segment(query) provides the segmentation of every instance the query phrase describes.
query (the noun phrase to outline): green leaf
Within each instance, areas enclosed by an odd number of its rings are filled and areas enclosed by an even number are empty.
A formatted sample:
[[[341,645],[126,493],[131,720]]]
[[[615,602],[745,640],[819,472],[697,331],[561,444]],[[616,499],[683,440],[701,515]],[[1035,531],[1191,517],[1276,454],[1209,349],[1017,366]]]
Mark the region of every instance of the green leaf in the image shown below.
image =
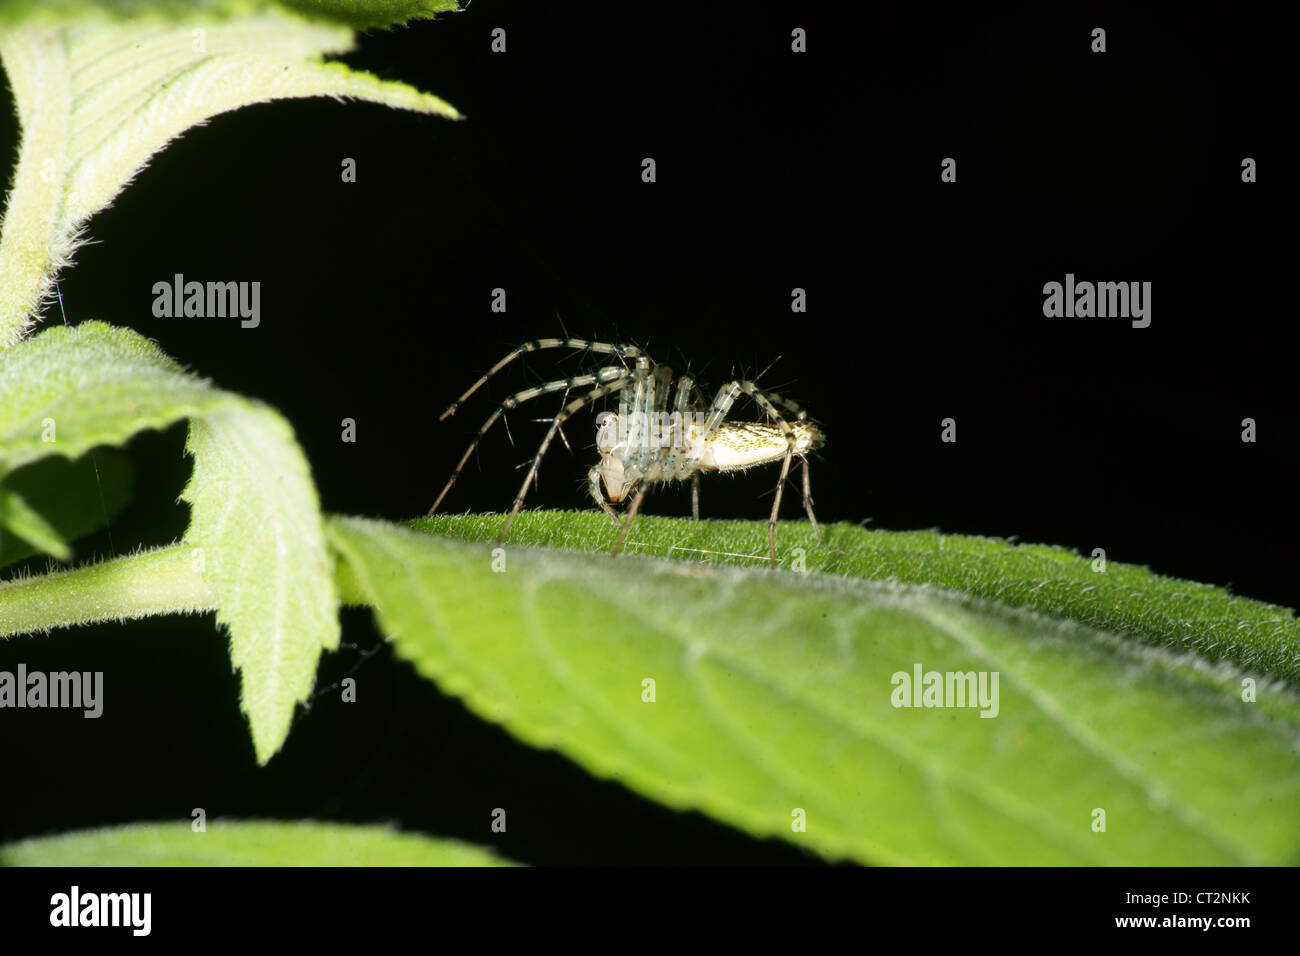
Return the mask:
[[[322,55],[350,51],[355,40],[349,27],[311,21],[275,7],[230,18],[193,16],[174,22],[147,16],[122,20],[93,9],[71,18],[47,14],[0,27],[0,55],[13,89],[23,135],[0,243],[0,350],[25,337],[50,292],[57,272],[68,263],[88,218],[104,207],[172,138],[216,115],[255,103],[287,98],[319,96],[360,99],[455,119],[459,114],[440,98],[320,59]],[[381,8],[345,3],[302,4],[341,14]],[[384,16],[411,8],[412,4],[386,4]]]
[[[186,543],[191,546],[191,560],[215,598],[219,620],[230,628],[232,661],[242,672],[242,709],[248,714],[257,758],[264,763],[278,750],[287,735],[296,701],[305,701],[311,689],[321,649],[338,646],[338,620],[332,561],[325,547],[317,495],[305,460],[288,424],[268,406],[217,389],[184,371],[149,341],[130,331],[92,322],[73,327],[53,327],[0,356],[0,479],[9,471],[50,454],[76,458],[96,445],[119,445],[141,430],[163,428],[181,419],[193,419],[187,449],[196,456],[193,476],[183,495],[194,506]],[[0,626],[5,618],[4,591],[0,591]]]
[[[458,12],[460,8],[456,0],[283,0],[286,6],[314,19],[336,20],[358,29],[395,26],[412,20],[432,17],[440,13]]]
[[[456,841],[435,839],[376,826],[355,826],[315,822],[217,820],[208,822],[206,832],[193,832],[189,823],[138,824],[69,833],[0,845],[0,866],[211,866],[496,866],[511,865],[489,851]]]
[[[941,587],[1012,606],[1037,610],[1118,632],[1157,646],[1193,651],[1211,661],[1228,660],[1252,672],[1300,684],[1300,621],[1291,609],[1234,595],[1222,588],[1154,574],[1147,568],[1107,560],[1103,571],[1095,570],[1093,560],[1060,547],[1012,543],[1002,539],[942,534],[934,531],[902,532],[876,531],[846,524],[832,525],[822,546],[804,522],[784,522],[776,539],[786,568],[799,548],[807,570],[828,574]],[[693,521],[640,517],[627,547],[632,553],[750,567],[766,558],[766,525],[752,522]],[[596,512],[531,512],[512,527],[510,541],[518,544],[600,551],[611,547],[615,532],[608,519]],[[412,527],[474,541],[495,541],[504,517],[491,515],[460,517],[441,515],[410,521]]]
[[[3,536],[6,530],[38,549],[60,560],[69,560],[72,554],[71,549],[54,528],[17,493],[0,486],[0,548],[4,547]]]
[[[360,29],[401,25],[409,21],[458,10],[457,0],[281,0],[277,2],[270,0],[0,0],[0,24],[37,17],[56,18],[83,16],[88,13],[103,13],[120,18],[152,17],[191,20],[197,17],[221,18],[268,10],[293,10],[315,21],[338,23]]]
[[[72,462],[62,458],[46,458],[9,476],[4,482],[11,491],[21,496],[38,515],[48,515],[50,524],[57,535],[66,540],[73,540],[110,522],[128,502],[130,491],[130,469],[125,456],[111,449],[103,450]],[[22,560],[38,551],[21,537],[17,527],[13,536],[0,533],[0,567]],[[0,514],[0,529],[5,519]]]
[[[1300,699],[1281,685],[1260,681],[1258,705],[1243,702],[1240,670],[1098,629],[924,586],[653,559],[554,551],[508,543],[503,551],[359,519],[329,519],[328,531],[348,570],[339,580],[348,598],[375,604],[380,625],[421,674],[532,745],[557,748],[590,770],[675,808],[696,808],[758,836],[779,836],[827,856],[874,863],[1178,865],[1300,863]],[[895,677],[920,665],[925,672],[999,673],[997,717],[981,718],[979,708],[894,707]],[[545,533],[603,548],[615,530],[604,516],[524,514],[517,524],[520,542]],[[762,558],[762,525],[691,528],[697,543]],[[632,539],[654,548],[657,536],[691,522],[639,522]],[[466,534],[496,533],[500,515],[446,521]],[[828,548],[837,549],[850,529],[831,527]],[[1106,832],[1092,831],[1096,809],[1106,811]],[[655,702],[641,699],[646,678],[655,680]],[[782,526],[783,554],[800,543]],[[798,811],[806,813],[806,833],[791,830]]]

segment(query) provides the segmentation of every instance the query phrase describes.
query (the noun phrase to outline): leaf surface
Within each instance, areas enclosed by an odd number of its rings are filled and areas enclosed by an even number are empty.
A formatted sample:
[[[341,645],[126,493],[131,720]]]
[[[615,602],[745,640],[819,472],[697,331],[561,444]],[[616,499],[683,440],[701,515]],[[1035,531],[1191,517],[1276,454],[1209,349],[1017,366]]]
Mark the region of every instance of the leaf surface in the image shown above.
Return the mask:
[[[456,841],[435,839],[376,826],[354,826],[317,822],[210,820],[205,832],[193,832],[188,823],[149,823],[73,832],[0,845],[0,866],[148,866],[152,867],[293,866],[491,866],[510,865],[486,850]]]
[[[633,557],[618,559],[521,545],[540,533],[581,537],[601,548],[614,531],[604,516],[521,515],[520,542],[501,550],[359,519],[329,519],[329,535],[346,563],[344,593],[375,605],[381,626],[420,673],[530,744],[558,749],[600,777],[611,778],[671,807],[699,809],[758,836],[779,836],[833,859],[899,864],[1069,864],[1142,865],[1293,863],[1300,859],[1300,701],[1283,686],[1262,680],[1256,704],[1242,701],[1242,674],[1234,665],[1143,643],[1101,629],[926,586]],[[995,718],[992,706],[897,707],[900,680],[917,669],[938,674],[999,674]],[[761,557],[762,525],[692,530],[696,543],[732,551],[742,530]],[[501,517],[443,519],[468,535],[497,531]],[[1106,831],[1093,832],[1097,810],[1105,811]],[[664,533],[693,523],[660,521]],[[653,540],[639,524],[634,539]]]
[[[25,18],[0,17],[0,56],[13,89],[23,137],[0,240],[0,350],[24,337],[51,293],[55,276],[69,261],[90,216],[107,206],[158,150],[186,130],[224,112],[277,99],[323,96],[365,100],[403,109],[457,119],[456,110],[438,97],[321,58],[353,49],[354,34],[346,23],[376,17],[387,23],[428,12],[438,4],[317,2],[302,0],[295,6],[313,9],[312,18],[273,4],[245,4],[237,17],[232,4],[208,4],[179,19],[152,15],[147,4],[120,3],[112,12],[82,2],[30,10]]]
[[[98,445],[121,445],[141,430],[162,428],[186,418],[192,421],[187,449],[195,456],[195,469],[183,496],[193,507],[187,538],[192,561],[215,597],[218,619],[230,629],[232,662],[242,673],[242,707],[249,717],[257,758],[264,763],[278,750],[287,735],[295,703],[307,699],[322,648],[336,648],[339,634],[332,559],[325,546],[318,500],[307,463],[287,422],[264,404],[225,392],[181,369],[152,343],[133,332],[90,321],[74,327],[55,326],[0,355],[0,482],[8,472],[52,454],[74,460]],[[4,592],[0,589],[0,626],[5,616]]]

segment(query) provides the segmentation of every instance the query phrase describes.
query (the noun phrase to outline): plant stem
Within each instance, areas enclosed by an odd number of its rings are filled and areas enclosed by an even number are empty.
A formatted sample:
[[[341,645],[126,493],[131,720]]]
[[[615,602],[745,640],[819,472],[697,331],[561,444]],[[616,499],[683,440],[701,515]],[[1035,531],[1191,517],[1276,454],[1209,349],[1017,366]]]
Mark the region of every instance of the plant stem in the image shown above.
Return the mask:
[[[214,599],[199,570],[193,546],[178,544],[64,571],[0,583],[0,637],[108,620],[118,620],[170,613],[202,612],[215,609]]]
[[[0,638],[54,628],[175,613],[216,611],[215,599],[202,577],[194,546],[180,543],[51,574],[0,582]],[[342,603],[354,606],[368,603],[352,569],[342,561],[335,572]]]

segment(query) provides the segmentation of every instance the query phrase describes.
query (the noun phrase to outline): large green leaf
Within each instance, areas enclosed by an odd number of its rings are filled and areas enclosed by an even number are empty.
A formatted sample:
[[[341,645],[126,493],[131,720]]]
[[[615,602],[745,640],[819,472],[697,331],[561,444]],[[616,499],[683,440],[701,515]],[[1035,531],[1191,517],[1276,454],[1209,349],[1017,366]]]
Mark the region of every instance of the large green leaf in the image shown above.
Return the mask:
[[[107,204],[168,141],[215,115],[255,103],[287,98],[321,96],[364,99],[394,107],[455,118],[456,110],[437,97],[320,58],[352,49],[354,37],[348,26],[308,19],[277,6],[255,5],[237,17],[212,17],[200,11],[175,21],[139,14],[122,19],[88,4],[68,4],[75,15],[47,10],[0,26],[0,55],[14,92],[23,137],[0,237],[0,350],[25,337],[48,298],[57,271],[68,263],[88,219]],[[301,0],[301,6],[333,9],[332,21],[346,11],[365,17],[368,9],[382,17],[414,13],[411,3],[365,4]]]
[[[208,822],[206,832],[194,832],[188,823],[138,824],[69,833],[0,845],[0,865],[11,866],[486,866],[510,865],[488,851],[455,841],[439,840],[383,828],[312,822],[216,820]]]
[[[522,546],[543,535],[601,548],[614,531],[602,515],[520,515],[516,543],[501,550],[358,519],[330,519],[328,531],[348,569],[339,580],[350,601],[372,603],[397,652],[447,691],[531,744],[559,749],[599,776],[611,778],[675,808],[697,808],[757,835],[778,835],[828,856],[879,863],[1172,865],[1300,862],[1300,698],[1276,683],[1260,680],[1257,704],[1243,700],[1243,673],[1232,664],[1145,643],[1105,630],[924,586],[643,558],[584,554]],[[978,708],[896,707],[894,677],[925,671],[999,674],[997,717],[983,719]],[[672,538],[681,546],[763,556],[761,526],[640,522],[632,538],[648,551]],[[444,519],[443,525],[471,535],[496,533],[501,516]],[[832,526],[827,549],[833,552],[858,532]],[[782,526],[783,553],[803,544]],[[945,540],[943,548],[977,549],[978,542]],[[655,702],[642,700],[645,679],[655,681]],[[806,813],[806,833],[791,830],[799,811]],[[1093,832],[1097,810],[1105,811],[1105,832]]]
[[[1144,567],[1081,556],[1064,548],[926,531],[906,532],[875,531],[852,525],[834,525],[821,545],[804,521],[782,523],[777,540],[783,566],[790,568],[797,558],[809,572],[936,586],[1014,606],[1037,610],[1119,632],[1157,646],[1194,651],[1211,661],[1229,660],[1248,670],[1300,684],[1300,621],[1291,609],[1231,594],[1224,588],[1158,575]],[[631,553],[754,568],[766,559],[766,526],[752,522],[690,521],[639,517],[627,546]],[[593,512],[533,512],[519,517],[508,544],[599,550],[610,548],[616,532],[606,516]],[[412,527],[474,541],[495,541],[505,517],[496,515],[458,517],[442,515],[411,521]]]
[[[191,524],[186,536],[192,564],[214,596],[219,620],[230,628],[232,661],[242,672],[242,706],[249,717],[256,754],[263,763],[283,744],[296,702],[305,700],[311,689],[321,649],[338,646],[338,622],[332,563],[324,542],[318,499],[306,462],[286,421],[266,405],[219,390],[181,369],[149,341],[132,332],[93,322],[73,327],[54,327],[0,355],[0,482],[7,472],[49,455],[77,458],[96,445],[120,445],[138,432],[192,419],[188,448],[195,456],[194,473],[183,495],[192,505]],[[0,589],[0,633],[5,632],[6,594]]]

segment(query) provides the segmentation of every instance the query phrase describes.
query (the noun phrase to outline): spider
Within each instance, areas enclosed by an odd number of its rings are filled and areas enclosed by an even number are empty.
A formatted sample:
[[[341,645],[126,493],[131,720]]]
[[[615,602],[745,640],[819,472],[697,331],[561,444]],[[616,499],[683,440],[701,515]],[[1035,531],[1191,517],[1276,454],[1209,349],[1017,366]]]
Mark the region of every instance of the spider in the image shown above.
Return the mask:
[[[650,485],[691,479],[692,483],[692,516],[699,520],[699,473],[736,471],[779,461],[782,465],[768,524],[769,560],[776,567],[775,527],[791,462],[796,456],[803,462],[802,493],[804,508],[820,542],[824,539],[813,510],[807,453],[825,444],[823,434],[798,405],[747,380],[735,380],[722,387],[708,407],[693,379],[684,375],[674,381],[672,368],[655,362],[637,346],[593,342],[575,338],[543,338],[521,344],[494,365],[439,416],[443,422],[490,379],[523,354],[546,349],[571,349],[617,357],[621,364],[524,389],[502,400],[478,431],[428,513],[435,513],[484,436],[505,412],[535,398],[552,393],[589,389],[583,396],[567,402],[551,421],[496,542],[502,544],[532,485],[543,457],[565,421],[604,396],[619,394],[619,410],[598,415],[596,446],[601,458],[586,476],[592,498],[620,529],[611,554],[618,555]],[[731,422],[726,417],[741,393],[750,396],[767,416],[765,422]],[[622,521],[612,506],[631,498]],[[776,406],[787,409],[793,420],[783,418]]]

